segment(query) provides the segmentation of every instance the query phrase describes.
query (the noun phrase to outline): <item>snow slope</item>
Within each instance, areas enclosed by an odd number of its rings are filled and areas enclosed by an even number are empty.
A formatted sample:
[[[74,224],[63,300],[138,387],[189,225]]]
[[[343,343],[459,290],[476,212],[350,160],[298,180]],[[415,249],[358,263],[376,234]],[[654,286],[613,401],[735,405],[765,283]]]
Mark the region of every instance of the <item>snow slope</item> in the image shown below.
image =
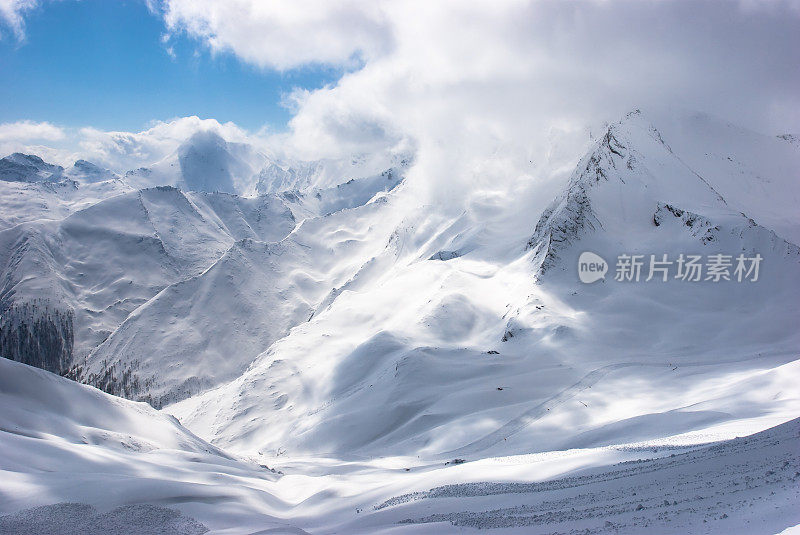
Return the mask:
[[[48,310],[74,324],[74,348],[66,348],[66,365],[74,358],[78,363],[121,324],[127,316],[170,284],[201,273],[221,257],[236,240],[251,238],[273,241],[282,238],[294,228],[292,214],[280,200],[275,198],[245,199],[217,194],[193,194],[166,187],[127,193],[106,199],[74,212],[60,220],[26,222],[0,232],[0,247],[3,273],[0,294],[3,325],[12,323],[33,335],[35,342],[26,342],[24,335],[3,345],[11,357],[52,345],[50,329],[32,327]],[[63,365],[54,365],[46,368],[63,372]],[[68,347],[73,341],[64,340]]]
[[[192,435],[173,419],[143,404],[123,400],[31,367],[0,358],[0,402],[5,409],[0,416],[0,531],[11,534],[111,533],[129,535],[147,533],[251,535],[257,533],[461,533],[472,528],[503,528],[501,533],[548,533],[586,530],[590,533],[640,533],[645,530],[661,533],[777,533],[800,522],[797,512],[800,426],[797,419],[748,437],[709,445],[699,445],[697,437],[672,437],[650,442],[509,457],[489,458],[463,463],[427,463],[415,458],[390,458],[351,463],[324,464],[317,460],[285,460],[280,473],[250,461],[235,459]]]
[[[620,432],[629,442],[700,430],[727,423],[751,422],[754,431],[797,415],[798,397],[785,388],[800,347],[795,304],[800,296],[800,254],[797,247],[730,206],[715,186],[681,160],[641,114],[634,113],[611,128],[579,164],[562,195],[544,213],[530,236],[511,226],[505,213],[491,212],[448,219],[424,209],[405,215],[388,244],[323,311],[276,342],[237,380],[168,409],[203,437],[227,449],[263,455],[306,455],[353,459],[378,455],[417,455],[437,459],[504,454],[603,445]],[[603,282],[583,286],[575,276],[578,255],[587,249],[610,259],[626,252],[645,254],[763,254],[763,268],[759,282],[615,282],[612,274]],[[735,394],[755,377],[764,384],[744,402]]]
[[[171,284],[131,314],[111,336],[89,355],[79,377],[107,389],[106,383],[96,380],[109,370],[121,373],[129,372],[130,377],[116,392],[127,397],[146,400],[157,407],[182,399],[239,376],[262,350],[287,334],[290,329],[308,320],[324,301],[355,274],[364,262],[375,254],[376,240],[387,240],[392,229],[386,222],[386,202],[377,201],[322,217],[307,217],[282,240],[244,238],[237,241],[209,267],[198,275]]]
[[[198,506],[205,511],[205,517],[235,517],[245,510],[263,526],[269,526],[272,518],[245,505],[250,501],[269,503],[271,497],[266,487],[280,475],[254,463],[237,460],[201,440],[181,426],[175,419],[144,404],[124,400],[22,364],[0,358],[0,444],[3,454],[0,464],[0,514],[17,513],[11,516],[0,516],[0,532],[17,534],[114,533],[166,533],[197,534],[206,532],[207,528],[191,518]],[[190,516],[179,515],[176,509],[187,511]]]

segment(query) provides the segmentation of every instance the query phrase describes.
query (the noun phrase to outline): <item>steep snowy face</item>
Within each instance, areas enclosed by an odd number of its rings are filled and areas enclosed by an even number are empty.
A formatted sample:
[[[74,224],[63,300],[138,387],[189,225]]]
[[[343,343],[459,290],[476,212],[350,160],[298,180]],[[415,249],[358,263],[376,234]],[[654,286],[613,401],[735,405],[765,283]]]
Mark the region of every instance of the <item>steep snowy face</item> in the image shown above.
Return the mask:
[[[755,226],[756,221],[774,224],[792,237],[800,222],[791,207],[794,203],[778,199],[795,199],[799,192],[792,178],[800,163],[797,150],[768,138],[695,117],[690,136],[685,125],[680,133],[666,139],[678,139],[685,151],[675,152],[659,131],[636,111],[623,121],[610,127],[595,149],[581,161],[564,192],[544,211],[528,244],[541,258],[542,274],[558,262],[560,253],[582,238],[593,234],[610,235],[620,244],[640,245],[643,237],[636,229],[655,230],[646,226],[648,222],[658,228],[666,211],[674,215],[685,212],[692,215],[682,219],[696,236],[705,232],[705,241],[714,240],[716,222],[736,226]],[[740,163],[732,170],[728,153],[734,153],[749,163],[746,168]],[[757,147],[764,160],[759,168],[759,158],[752,156],[753,147]],[[656,239],[665,238],[665,232],[651,236]],[[720,139],[728,139],[728,147],[721,146]],[[571,267],[573,259],[561,263]]]
[[[33,182],[56,181],[61,179],[64,171],[63,167],[44,162],[41,158],[35,155],[30,155],[19,153],[15,153],[0,159],[0,180],[12,182]]]
[[[201,436],[232,449],[257,454],[323,454],[341,457],[368,455],[481,456],[602,445],[622,433],[631,441],[682,433],[751,418],[778,420],[798,410],[798,398],[782,388],[800,348],[795,303],[800,297],[800,255],[796,246],[764,224],[771,184],[785,184],[785,177],[772,175],[799,157],[783,140],[742,133],[783,158],[783,165],[749,163],[751,173],[764,178],[762,192],[745,213],[723,191],[744,202],[717,158],[701,158],[702,174],[640,113],[634,113],[608,130],[576,168],[564,191],[542,215],[533,232],[522,238],[516,216],[479,207],[451,219],[428,207],[402,215],[387,246],[377,254],[309,320],[270,346],[238,380],[168,408]],[[676,279],[679,255],[700,257],[704,268],[715,259],[730,260],[727,278]],[[667,262],[649,278],[649,264],[642,265],[639,281],[617,277],[617,258],[624,255]],[[606,278],[584,285],[578,275],[580,254],[591,251],[607,264]],[[761,256],[759,279],[751,271],[738,282],[735,270],[739,254],[749,260]],[[706,131],[697,127],[687,142],[703,155]],[[745,407],[735,396],[758,385]]]

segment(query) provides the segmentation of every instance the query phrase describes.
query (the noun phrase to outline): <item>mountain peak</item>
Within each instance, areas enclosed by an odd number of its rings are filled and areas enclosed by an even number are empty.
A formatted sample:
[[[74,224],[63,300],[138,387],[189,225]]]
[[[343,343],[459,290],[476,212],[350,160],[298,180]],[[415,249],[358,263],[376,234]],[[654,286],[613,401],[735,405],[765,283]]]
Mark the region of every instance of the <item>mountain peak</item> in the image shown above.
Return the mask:
[[[54,181],[59,180],[62,176],[64,170],[63,167],[45,162],[41,157],[17,152],[0,159],[0,180],[12,182],[31,182]]]
[[[197,191],[235,193],[231,168],[233,162],[233,158],[228,149],[228,144],[218,133],[211,131],[198,131],[178,148],[178,157],[183,181],[187,189]]]
[[[98,182],[120,178],[115,173],[86,160],[80,159],[79,158],[67,172],[70,177],[81,179],[90,182]]]

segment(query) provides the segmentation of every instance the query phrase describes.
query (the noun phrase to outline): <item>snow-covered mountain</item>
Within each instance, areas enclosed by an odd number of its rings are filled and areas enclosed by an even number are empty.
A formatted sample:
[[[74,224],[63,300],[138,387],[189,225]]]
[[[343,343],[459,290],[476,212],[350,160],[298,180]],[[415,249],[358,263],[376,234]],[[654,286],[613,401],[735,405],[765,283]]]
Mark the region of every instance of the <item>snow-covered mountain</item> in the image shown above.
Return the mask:
[[[412,184],[402,184],[409,159],[388,170],[332,179],[324,162],[293,165],[266,160],[258,165],[233,145],[211,135],[195,136],[161,164],[98,182],[76,179],[76,199],[51,208],[43,184],[59,184],[35,170],[36,180],[14,181],[21,199],[0,232],[0,349],[4,355],[163,409],[216,449],[282,470],[286,476],[256,485],[238,467],[219,469],[237,504],[230,513],[245,534],[257,531],[266,517],[283,519],[312,532],[457,532],[462,526],[503,527],[515,533],[569,531],[636,533],[648,526],[679,533],[706,519],[711,533],[726,531],[724,519],[755,520],[778,531],[796,523],[797,419],[800,414],[797,306],[800,296],[800,215],[797,211],[800,150],[790,138],[753,133],[706,116],[646,115],[636,111],[608,127],[578,162],[559,193],[541,213],[530,211],[525,192],[475,193],[461,214],[420,203]],[[592,254],[594,281],[580,282],[583,253]],[[180,509],[208,525],[210,508],[195,504]],[[739,495],[734,466],[748,465],[747,491]],[[182,186],[135,189],[136,176]],[[12,364],[22,383],[39,381],[43,374]],[[163,462],[171,481],[184,481],[183,468]],[[682,475],[692,470],[711,483],[703,490]],[[105,196],[96,193],[101,184],[124,184]],[[233,195],[249,180],[252,196]],[[703,270],[697,277],[688,273],[690,259]],[[195,487],[187,493],[219,505]],[[40,197],[48,208],[23,209]],[[69,383],[58,379],[56,390],[71,391]],[[751,438],[704,445],[755,433]]]
[[[222,193],[187,192],[168,186],[133,191],[117,179],[104,182],[73,182],[73,196],[94,192],[103,184],[121,184],[108,190],[110,196],[80,209],[49,214],[43,220],[19,207],[33,219],[0,232],[4,261],[0,306],[0,347],[6,356],[93,384],[113,393],[149,401],[158,407],[238,376],[260,351],[310,316],[327,295],[351,276],[369,254],[359,252],[358,235],[367,248],[376,236],[367,229],[385,202],[369,202],[377,195],[395,188],[400,182],[402,169],[391,169],[374,176],[351,180],[332,188],[285,192],[248,198]],[[27,183],[27,196],[43,193]],[[76,168],[93,170],[89,163],[79,163]]]
[[[55,356],[62,350],[80,359],[110,334],[133,311],[171,283],[200,273],[213,263],[238,239],[249,237],[281,238],[293,228],[291,214],[277,199],[256,201],[233,198],[230,202],[210,200],[204,194],[184,194],[171,186],[127,193],[106,199],[69,215],[60,221],[37,221],[20,224],[0,233],[5,259],[1,289],[3,333],[15,338],[3,347],[12,357],[32,352],[51,364],[46,368],[56,371],[65,371],[56,363],[64,359]],[[75,318],[75,348],[66,347],[52,352],[48,350],[52,327],[32,327],[49,317]],[[276,220],[260,226],[255,221],[276,214]]]
[[[124,181],[137,189],[161,185],[171,185],[188,191],[221,192],[250,196],[288,192],[306,192],[312,190],[325,190],[350,181],[378,175],[390,169],[406,171],[413,158],[406,154],[369,156],[365,155],[350,158],[307,161],[277,156],[266,152],[251,144],[226,140],[220,133],[212,130],[199,130],[182,142],[174,151],[157,161],[143,162],[142,166],[124,173]]]
[[[233,193],[243,193],[250,189],[251,180],[261,167],[268,164],[268,157],[249,144],[226,141],[219,133],[209,130],[199,130],[181,143],[173,152],[156,162],[144,162],[143,166],[126,172],[124,176],[125,181],[137,189],[159,185],[170,185],[191,191]]]
[[[774,163],[750,172],[764,181],[748,215],[719,191],[735,191],[721,171],[706,178],[684,161],[649,121],[635,112],[609,129],[579,164],[561,196],[545,211],[527,238],[501,214],[493,220],[467,215],[443,222],[426,213],[406,214],[389,243],[327,308],[271,346],[240,379],[169,409],[203,436],[222,447],[268,455],[280,452],[309,455],[492,455],[607,444],[623,413],[632,424],[625,432],[628,440],[644,440],[749,418],[758,405],[768,415],[774,408],[767,394],[785,396],[781,386],[770,386],[742,413],[730,407],[732,397],[742,386],[735,377],[749,370],[776,369],[794,360],[799,343],[794,305],[800,297],[800,253],[795,245],[757,222],[770,216],[765,209],[790,181]],[[759,282],[669,280],[634,283],[614,282],[614,258],[623,253],[676,257],[681,254],[763,255]],[[613,401],[620,384],[639,384],[658,391],[704,390],[723,376],[730,376],[729,387],[711,390],[702,401],[674,396],[641,399],[624,411]],[[606,281],[583,286],[576,276],[579,253],[590,250],[613,262]],[[796,148],[752,134],[754,141],[782,156],[785,164],[799,163]],[[504,257],[485,255],[500,235],[509,243]],[[697,128],[694,143],[701,144],[706,132]],[[448,248],[432,248],[431,236]],[[554,433],[565,418],[573,424]],[[280,403],[264,400],[266,391]],[[689,408],[702,402],[703,410]]]
[[[10,182],[24,182],[57,181],[63,176],[64,172],[63,167],[45,162],[39,157],[35,155],[28,155],[20,153],[15,153],[0,159],[0,180]]]
[[[79,181],[83,181],[92,183],[119,179],[120,177],[112,171],[108,170],[88,161],[80,159],[76,161],[70,169],[66,171],[66,175],[74,178]]]
[[[247,201],[258,205],[247,229],[261,225],[265,232],[232,234],[236,239],[200,273],[181,277],[135,310],[106,340],[75,366],[72,376],[108,391],[136,399],[144,399],[158,407],[187,397],[240,375],[262,350],[287,334],[290,329],[306,321],[380,249],[392,230],[383,219],[387,218],[386,197],[373,197],[379,190],[361,198],[365,204],[343,207],[336,201],[341,190],[359,188],[345,197],[358,200],[365,186],[354,182],[331,191],[313,192],[310,204],[299,194],[261,196],[251,200],[205,195],[205,201],[213,200],[218,215],[227,203],[237,210]],[[297,226],[291,209],[306,216]],[[323,215],[309,215],[321,207],[325,208]],[[382,177],[382,186],[397,185]],[[367,180],[367,186],[375,187],[374,181]]]

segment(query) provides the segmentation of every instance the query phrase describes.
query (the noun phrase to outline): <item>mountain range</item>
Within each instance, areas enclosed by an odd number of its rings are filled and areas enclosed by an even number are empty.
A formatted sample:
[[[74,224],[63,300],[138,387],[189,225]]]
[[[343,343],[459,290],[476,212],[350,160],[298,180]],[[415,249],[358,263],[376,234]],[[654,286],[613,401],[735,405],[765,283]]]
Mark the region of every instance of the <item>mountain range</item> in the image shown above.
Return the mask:
[[[648,115],[636,110],[606,128],[575,161],[558,194],[540,211],[530,210],[521,191],[476,196],[456,213],[420,197],[410,155],[378,170],[375,163],[277,161],[207,131],[192,135],[174,154],[157,163],[119,175],[80,159],[68,170],[33,155],[14,154],[0,160],[0,356],[0,390],[5,410],[0,425],[4,452],[0,526],[19,534],[43,517],[92,519],[98,512],[54,509],[59,502],[81,502],[103,511],[145,502],[161,509],[122,512],[168,519],[174,532],[265,533],[448,533],[471,527],[506,529],[505,533],[603,532],[636,533],[647,527],[678,534],[702,523],[713,534],[750,521],[774,533],[800,523],[797,512],[800,352],[797,305],[800,300],[800,148],[791,135],[762,135],[704,115]],[[583,283],[579,273],[588,252],[598,270],[593,282]],[[695,276],[685,273],[690,257],[699,266]],[[98,482],[115,488],[112,494],[97,491]]]

